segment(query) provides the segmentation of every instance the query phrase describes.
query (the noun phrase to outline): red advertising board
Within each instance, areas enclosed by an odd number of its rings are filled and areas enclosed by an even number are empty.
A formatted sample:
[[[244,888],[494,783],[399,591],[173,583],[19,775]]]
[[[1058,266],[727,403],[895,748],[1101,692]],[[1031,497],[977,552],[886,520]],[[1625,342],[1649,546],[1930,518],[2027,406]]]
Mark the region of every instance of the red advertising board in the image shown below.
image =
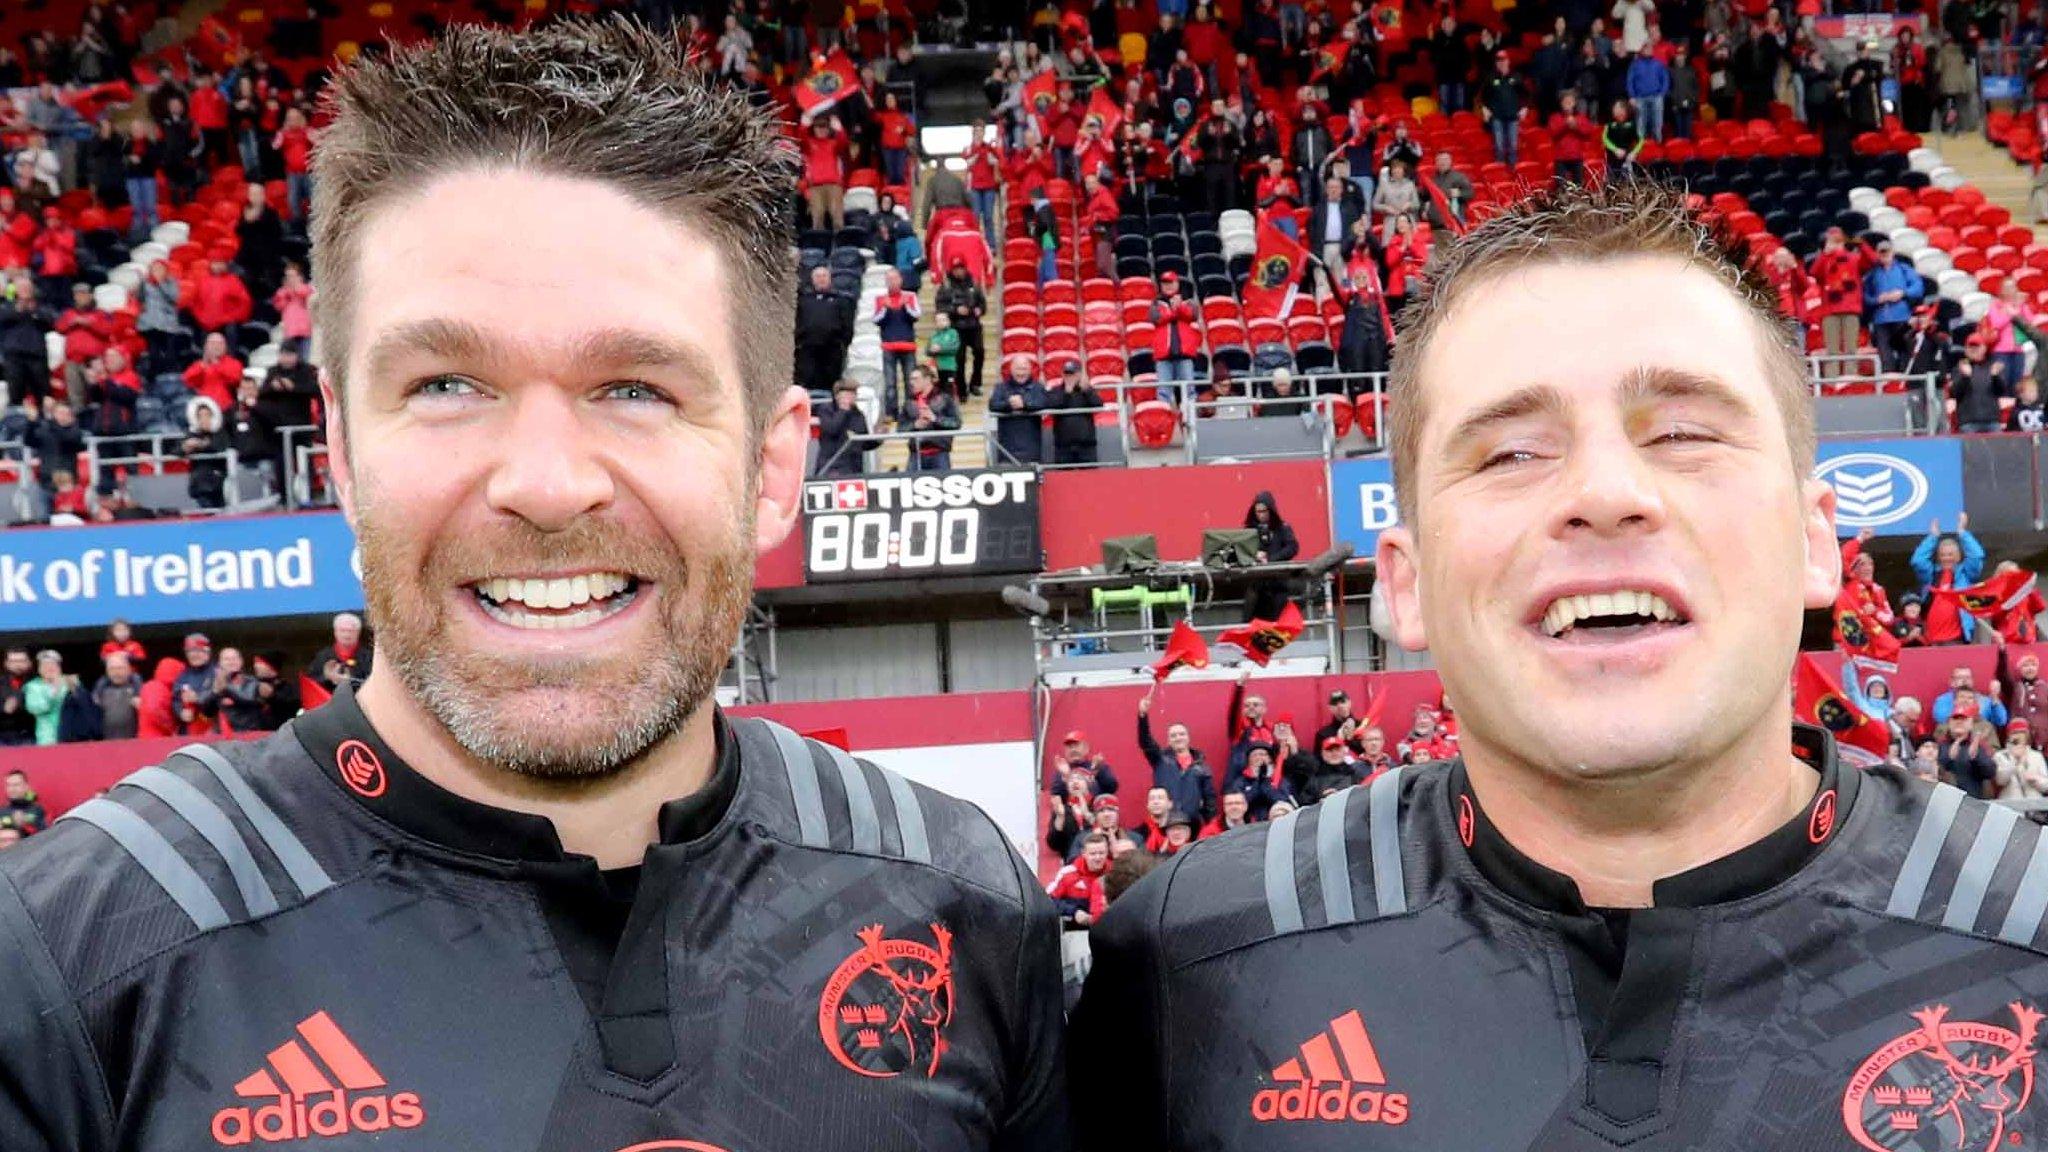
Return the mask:
[[[1151,533],[1157,537],[1161,560],[1198,560],[1203,530],[1243,526],[1252,500],[1259,491],[1271,492],[1281,516],[1295,529],[1304,561],[1328,549],[1330,543],[1328,486],[1323,460],[1288,460],[1229,465],[1217,464],[1180,467],[1054,471],[1045,474],[1040,499],[1043,544],[1049,571],[1100,564],[1100,543],[1104,538]]]

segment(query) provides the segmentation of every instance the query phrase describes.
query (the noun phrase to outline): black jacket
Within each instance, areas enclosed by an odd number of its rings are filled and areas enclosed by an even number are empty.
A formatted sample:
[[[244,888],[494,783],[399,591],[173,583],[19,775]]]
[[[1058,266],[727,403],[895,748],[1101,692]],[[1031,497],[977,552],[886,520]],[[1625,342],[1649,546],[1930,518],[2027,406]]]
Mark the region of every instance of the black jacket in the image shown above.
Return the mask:
[[[1256,529],[1259,534],[1259,550],[1265,552],[1267,563],[1279,563],[1295,559],[1299,551],[1298,539],[1292,527],[1286,523],[1271,493],[1262,490],[1254,497],[1252,509],[1248,509],[1243,527]],[[1270,517],[1263,525],[1258,522],[1255,507],[1264,503],[1270,510]]]
[[[829,289],[821,291],[807,285],[799,291],[797,299],[796,342],[799,346],[814,348],[842,348],[850,342],[854,333],[856,304],[850,296]]]
[[[213,1134],[257,1148],[421,1146],[452,1152],[607,1152],[656,1141],[687,1148],[1011,1152],[1067,1149],[1058,920],[1036,877],[990,819],[972,807],[760,720],[717,718],[716,768],[705,789],[661,808],[657,839],[634,874],[601,873],[589,858],[564,854],[547,820],[477,804],[435,787],[395,755],[346,693],[264,740],[193,746],[130,778],[0,859],[0,1125],[9,1152],[215,1148]],[[764,1078],[804,1086],[805,1107],[769,1106]]]
[[[1988,359],[1975,363],[1966,360],[1957,364],[1950,374],[1949,396],[1955,403],[1955,415],[1958,424],[1982,423],[2001,424],[2003,418],[1998,401],[2010,393],[2011,382],[1993,372],[1995,361]]]
[[[1045,407],[1050,410],[1081,409],[1075,412],[1062,412],[1053,419],[1054,444],[1059,447],[1093,446],[1097,443],[1096,409],[1102,406],[1101,396],[1093,386],[1084,381],[1070,387],[1054,387],[1046,390]]]
[[[62,468],[77,473],[77,457],[85,448],[85,431],[81,424],[60,425],[52,419],[44,418],[31,422],[24,437],[28,449],[38,458],[38,476],[47,483],[54,468]]]
[[[0,355],[13,356],[47,356],[45,335],[52,330],[52,317],[41,307],[24,308],[17,302],[0,304]]]
[[[931,426],[921,429],[916,427],[918,399],[914,395],[907,400],[899,430],[931,432],[958,430],[963,424],[958,404],[949,393],[934,388],[921,400],[931,413],[932,421]],[[952,450],[953,437],[947,436],[935,436],[916,441],[915,446],[920,455],[933,455]]]
[[[2041,826],[1895,771],[1841,766],[1827,734],[1805,727],[1796,742],[1822,781],[1806,808],[1753,847],[1656,884],[1655,908],[1606,915],[1586,908],[1572,882],[1522,856],[1488,821],[1458,762],[1395,769],[1296,814],[1195,845],[1155,870],[1115,904],[1092,933],[1093,967],[1070,1025],[1075,1116],[1084,1149],[1132,1152],[1213,1148],[1300,1152],[1347,1148],[1426,1148],[1438,1152],[1727,1152],[1734,1149],[1954,1148],[2003,1147],[2010,1122],[2036,1128],[2031,1107],[2016,1116],[2048,991],[2048,873],[2023,865],[2044,842]]]
[[[863,470],[863,447],[853,442],[852,437],[868,435],[869,430],[865,416],[857,406],[841,409],[835,404],[823,406],[818,418],[820,430],[817,453],[817,476],[858,476]]]
[[[1148,715],[1142,714],[1137,717],[1137,742],[1152,771],[1152,786],[1166,789],[1172,799],[1173,807],[1193,819],[1199,828],[1216,815],[1216,791],[1211,769],[1198,749],[1190,749],[1191,763],[1183,769],[1173,751],[1159,745],[1153,737]]]
[[[940,284],[936,292],[934,304],[937,310],[949,314],[956,330],[980,329],[987,304],[986,297],[981,288],[968,278],[955,278],[949,275]]]
[[[1006,377],[995,385],[988,398],[989,411],[994,418],[996,441],[1017,462],[1027,464],[1038,462],[1042,455],[1041,413],[1048,405],[1046,388],[1034,378],[1021,384]],[[1022,408],[1014,410],[1010,407],[1012,398],[1022,399]]]

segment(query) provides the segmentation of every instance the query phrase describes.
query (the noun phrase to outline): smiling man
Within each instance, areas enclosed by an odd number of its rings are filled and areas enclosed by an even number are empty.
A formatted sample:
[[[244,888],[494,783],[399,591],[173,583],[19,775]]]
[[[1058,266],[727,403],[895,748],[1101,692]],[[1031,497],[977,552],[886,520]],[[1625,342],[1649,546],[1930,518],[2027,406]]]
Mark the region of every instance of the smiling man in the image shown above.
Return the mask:
[[[472,29],[341,72],[317,164],[313,256],[335,484],[357,535],[377,658],[368,679],[264,742],[188,748],[81,807],[0,866],[0,1138],[7,1152],[234,1147],[502,1152],[1061,1149],[1065,1144],[1057,917],[1026,865],[982,813],[775,725],[723,716],[711,699],[749,598],[754,560],[792,528],[807,439],[807,397],[791,386],[793,165],[772,121],[686,64],[677,42],[623,24],[563,25],[523,36]]]
[[[2038,827],[1942,786],[1842,766],[1828,732],[1793,725],[1788,687],[1806,611],[1833,603],[1840,575],[1831,489],[1811,478],[1816,437],[1801,357],[1763,284],[1667,190],[1616,184],[1561,190],[1503,212],[1448,247],[1410,314],[1392,378],[1394,471],[1405,523],[1381,537],[1378,575],[1403,647],[1431,651],[1461,720],[1458,759],[1396,768],[1299,812],[1192,848],[1125,896],[1094,930],[1094,966],[1073,1023],[1077,1128],[1086,1147],[1121,1152],[1167,1149],[1723,1152],[1738,1149],[1951,1150],[2035,1146],[2048,1120],[2032,1089],[2048,980],[2042,954],[2048,847]]]

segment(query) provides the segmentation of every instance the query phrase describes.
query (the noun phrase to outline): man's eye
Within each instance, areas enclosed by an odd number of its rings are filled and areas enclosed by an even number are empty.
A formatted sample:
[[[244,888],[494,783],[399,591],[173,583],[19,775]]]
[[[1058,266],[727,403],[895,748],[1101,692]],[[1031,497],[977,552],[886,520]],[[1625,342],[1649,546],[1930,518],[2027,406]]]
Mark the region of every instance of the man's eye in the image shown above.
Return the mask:
[[[455,376],[436,376],[423,381],[414,389],[417,395],[432,398],[455,398],[476,393],[477,389],[474,384],[466,379]]]
[[[1717,442],[1718,438],[1709,433],[1696,429],[1675,428],[1671,429],[1656,437],[1655,443],[1692,444],[1705,444]]]
[[[607,385],[604,395],[609,398],[638,402],[662,403],[668,401],[666,395],[651,386],[644,383],[630,381]]]
[[[1479,471],[1487,471],[1499,467],[1524,463],[1537,459],[1533,452],[1521,449],[1508,449],[1493,453],[1480,463]]]

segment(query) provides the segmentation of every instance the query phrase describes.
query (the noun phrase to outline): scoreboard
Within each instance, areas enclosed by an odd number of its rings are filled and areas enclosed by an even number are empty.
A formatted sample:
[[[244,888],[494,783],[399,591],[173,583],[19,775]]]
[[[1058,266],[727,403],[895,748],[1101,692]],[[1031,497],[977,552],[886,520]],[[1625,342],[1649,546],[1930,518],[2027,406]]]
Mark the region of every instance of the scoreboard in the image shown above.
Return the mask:
[[[808,582],[882,580],[906,577],[961,576],[1041,571],[1043,563],[1039,524],[1039,475],[1033,469],[991,469],[930,473],[806,480],[804,494],[805,573]]]

